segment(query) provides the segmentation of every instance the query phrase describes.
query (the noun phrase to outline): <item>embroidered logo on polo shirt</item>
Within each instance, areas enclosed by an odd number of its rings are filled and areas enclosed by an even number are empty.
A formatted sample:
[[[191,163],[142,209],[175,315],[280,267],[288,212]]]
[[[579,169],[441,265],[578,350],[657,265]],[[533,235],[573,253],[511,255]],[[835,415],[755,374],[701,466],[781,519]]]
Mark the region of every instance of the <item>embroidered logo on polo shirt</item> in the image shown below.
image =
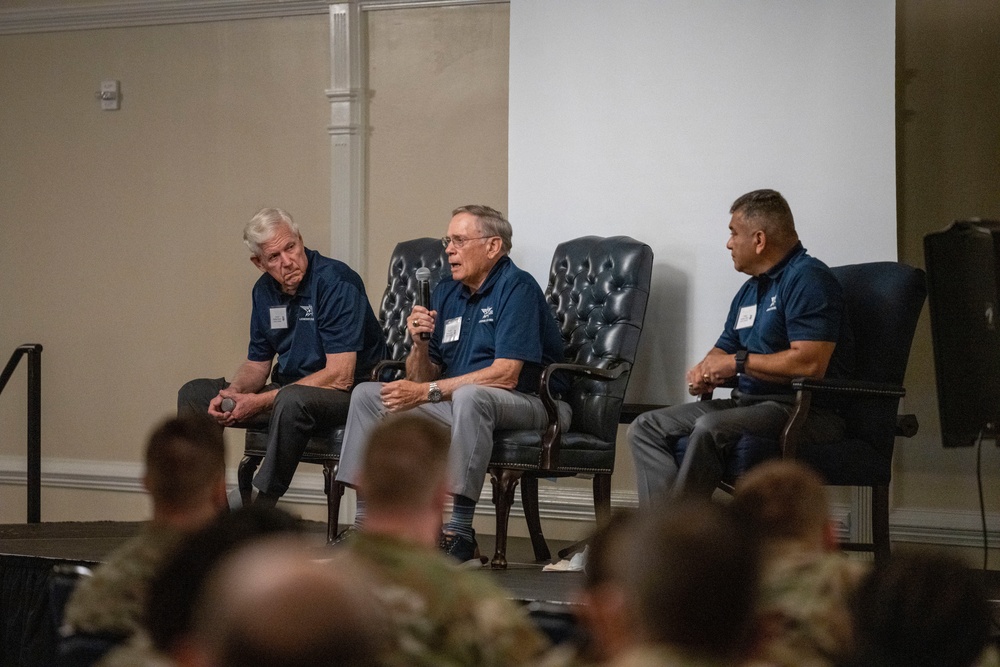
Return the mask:
[[[493,314],[494,312],[492,306],[490,306],[481,309],[482,313],[482,317],[479,323],[486,323],[493,322]]]
[[[771,302],[767,309],[766,308],[766,312],[770,312],[776,310],[776,301],[777,297],[778,296],[774,295],[771,298]]]
[[[299,307],[303,309],[303,313],[299,321],[314,321],[314,313],[312,305],[303,305]]]

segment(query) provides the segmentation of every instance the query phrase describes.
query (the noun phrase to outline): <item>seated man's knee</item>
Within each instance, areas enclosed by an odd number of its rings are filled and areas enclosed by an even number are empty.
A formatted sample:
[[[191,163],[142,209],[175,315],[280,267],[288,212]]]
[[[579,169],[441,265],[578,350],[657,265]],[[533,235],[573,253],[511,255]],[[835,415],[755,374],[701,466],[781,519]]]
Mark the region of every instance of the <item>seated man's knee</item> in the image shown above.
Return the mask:
[[[293,405],[301,405],[303,397],[302,385],[290,384],[282,387],[277,393],[274,398],[272,409],[276,412]]]
[[[204,378],[187,381],[178,391],[177,404],[179,413],[189,411],[200,413],[207,411],[209,402],[216,396],[220,387],[216,386],[216,381]]]
[[[356,385],[351,394],[350,406],[365,404],[370,405],[381,405],[381,395],[382,383],[376,382],[366,382]]]
[[[626,437],[629,444],[633,445],[637,439],[647,437],[649,430],[649,418],[650,413],[640,413],[628,426],[626,433]]]

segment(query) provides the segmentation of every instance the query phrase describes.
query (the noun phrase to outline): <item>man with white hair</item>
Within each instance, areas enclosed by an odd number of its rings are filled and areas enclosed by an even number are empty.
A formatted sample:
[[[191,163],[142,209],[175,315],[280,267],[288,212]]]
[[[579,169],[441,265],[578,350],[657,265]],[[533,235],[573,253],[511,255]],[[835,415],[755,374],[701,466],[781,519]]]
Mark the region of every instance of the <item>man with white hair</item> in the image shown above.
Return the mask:
[[[223,378],[194,380],[184,385],[178,393],[178,411],[205,412],[223,426],[267,425],[268,433],[267,452],[253,483],[259,491],[257,502],[272,505],[286,492],[311,434],[344,422],[355,382],[366,379],[377,362],[384,357],[385,345],[381,329],[368,300],[362,278],[348,266],[305,247],[300,232],[289,214],[277,207],[260,210],[244,228],[244,241],[251,253],[251,261],[263,274],[254,285],[248,356],[229,383]]]

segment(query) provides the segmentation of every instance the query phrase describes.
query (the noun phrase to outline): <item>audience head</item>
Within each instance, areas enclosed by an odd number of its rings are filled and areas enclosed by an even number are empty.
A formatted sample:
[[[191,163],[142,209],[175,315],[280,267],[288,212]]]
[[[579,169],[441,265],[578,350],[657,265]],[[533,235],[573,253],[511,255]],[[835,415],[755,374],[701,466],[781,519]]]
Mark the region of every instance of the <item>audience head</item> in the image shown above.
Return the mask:
[[[624,576],[628,601],[640,638],[644,643],[661,644],[709,659],[739,659],[750,646],[753,610],[757,599],[759,562],[758,547],[751,534],[726,507],[705,500],[689,498],[662,506],[640,519],[631,543]]]
[[[502,254],[509,254],[512,248],[512,227],[509,221],[497,210],[485,205],[465,205],[452,210],[452,217],[461,213],[469,213],[477,218],[481,235],[488,237],[496,236],[500,238],[502,243]]]
[[[896,550],[885,567],[876,567],[862,581],[853,600],[856,646],[854,665],[888,667],[967,667],[975,664],[990,640],[990,611],[982,582],[972,570],[956,559],[939,553]]]
[[[797,542],[813,549],[833,549],[836,543],[829,517],[829,505],[823,481],[816,472],[802,463],[790,460],[775,459],[763,462],[753,467],[736,481],[732,508],[752,523],[767,542]]]
[[[377,602],[367,593],[362,572],[351,569],[349,560],[340,560],[336,567],[314,560],[304,545],[293,540],[272,538],[243,548],[227,556],[207,581],[195,612],[194,641],[203,664],[215,667],[361,667],[378,665],[378,654],[390,638],[386,633],[387,623]]]
[[[186,414],[164,420],[150,435],[145,454],[144,484],[153,501],[154,514],[177,516],[195,513],[204,515],[209,519],[226,506],[225,465],[225,448],[221,428],[205,415]]]
[[[300,236],[299,229],[289,213],[279,208],[263,208],[254,215],[244,228],[244,242],[254,257],[260,257],[262,252],[261,246],[272,238],[279,227],[287,226],[295,236]]]
[[[371,433],[363,461],[358,490],[365,500],[369,515],[380,513],[405,514],[432,510],[439,513],[447,495],[447,464],[451,433],[442,426],[423,417],[405,413],[386,417]]]
[[[584,583],[580,596],[581,600],[580,611],[581,621],[587,632],[589,657],[600,662],[610,661],[635,642],[627,609],[624,582],[626,568],[633,545],[632,540],[637,516],[634,512],[619,511],[612,515],[606,524],[600,527],[591,538],[588,543]]]
[[[151,582],[144,615],[145,625],[155,648],[161,653],[173,655],[183,651],[191,630],[191,620],[195,602],[210,571],[226,555],[240,546],[266,536],[281,534],[292,536],[301,532],[301,522],[281,510],[252,505],[222,516],[187,539],[159,570]]]
[[[746,193],[735,200],[730,209],[732,215],[740,214],[750,231],[762,230],[770,243],[778,248],[791,247],[798,239],[794,224],[794,219],[788,203],[779,192],[769,189],[761,189]]]

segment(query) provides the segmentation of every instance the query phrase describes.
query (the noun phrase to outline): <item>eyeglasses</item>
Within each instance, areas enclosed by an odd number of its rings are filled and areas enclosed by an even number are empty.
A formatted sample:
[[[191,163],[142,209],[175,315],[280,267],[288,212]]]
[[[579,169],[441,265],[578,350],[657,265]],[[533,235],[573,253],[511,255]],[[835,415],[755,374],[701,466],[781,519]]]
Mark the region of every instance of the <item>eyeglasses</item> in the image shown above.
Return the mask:
[[[440,239],[444,247],[447,248],[449,244],[453,244],[457,249],[461,249],[468,241],[494,238],[494,236],[488,236],[467,238],[459,236],[451,237],[446,236]]]

